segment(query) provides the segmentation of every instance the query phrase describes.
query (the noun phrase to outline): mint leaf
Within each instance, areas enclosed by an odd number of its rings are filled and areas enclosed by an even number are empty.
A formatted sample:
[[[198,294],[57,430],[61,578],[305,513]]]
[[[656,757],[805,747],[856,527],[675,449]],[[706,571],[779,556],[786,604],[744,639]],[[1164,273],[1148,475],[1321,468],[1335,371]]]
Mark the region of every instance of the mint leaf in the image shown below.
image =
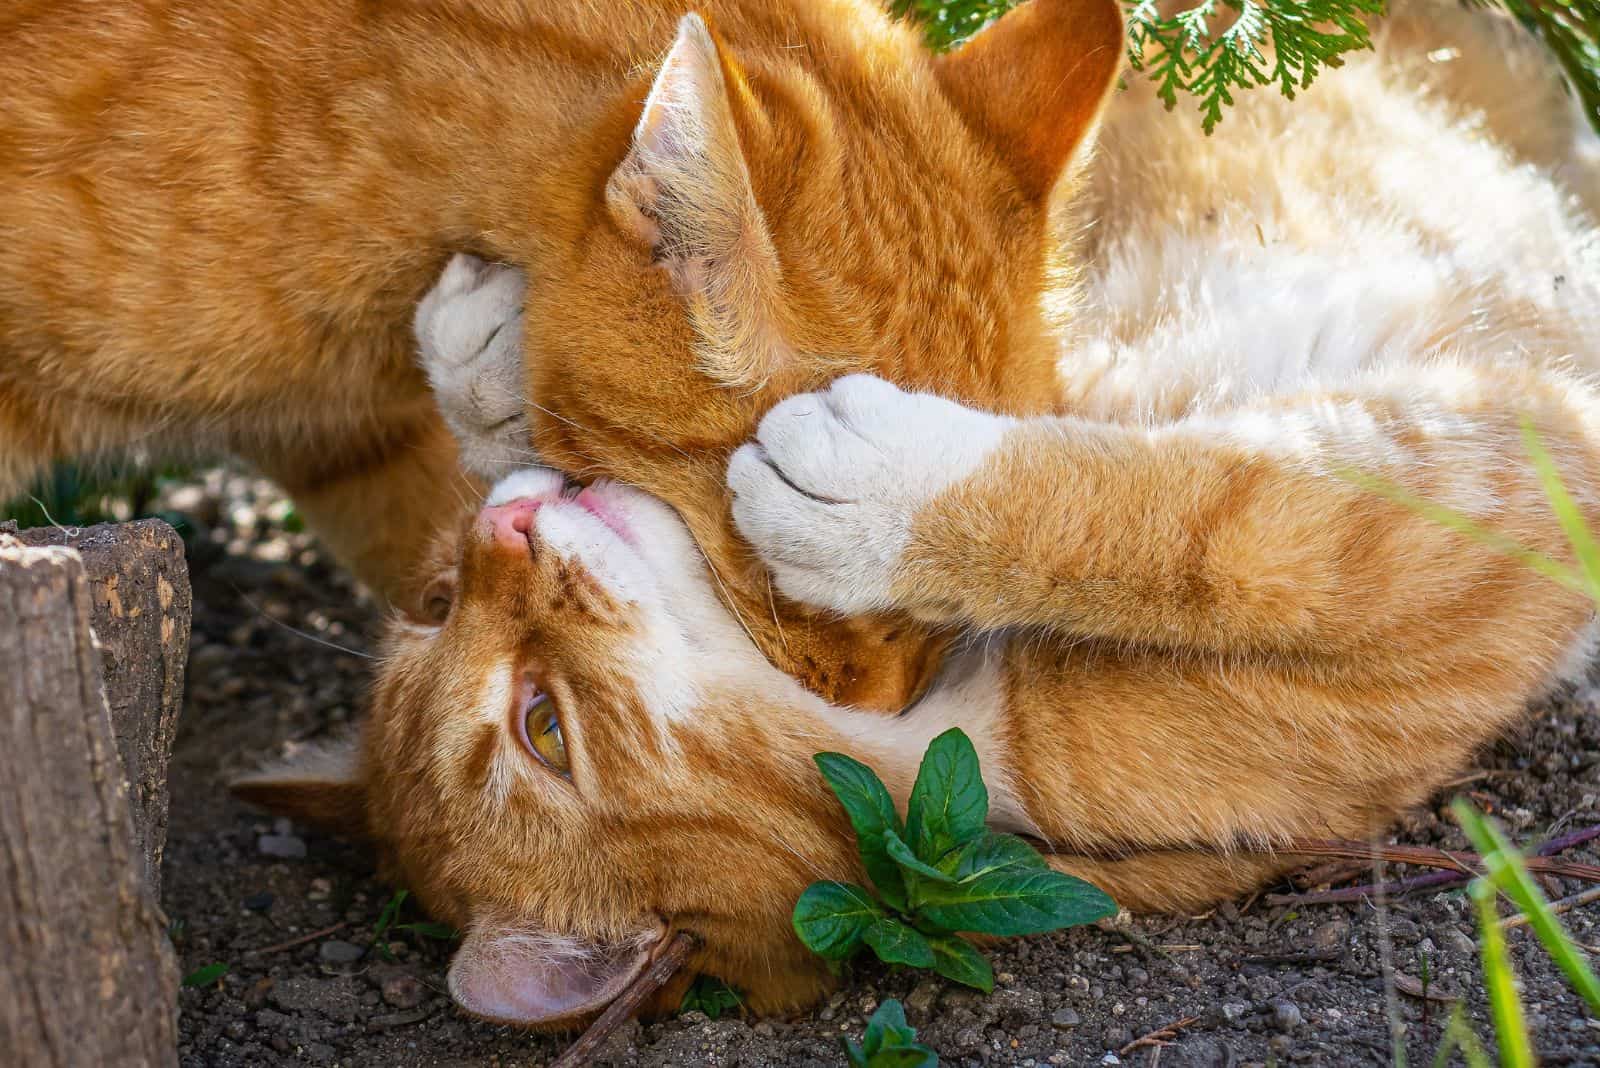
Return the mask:
[[[988,793],[981,776],[978,758],[970,740],[959,728],[953,728],[933,739],[924,755],[909,801],[905,838],[922,860],[934,865],[947,853],[984,833],[988,807]]]
[[[932,967],[935,962],[934,952],[923,934],[897,920],[885,917],[874,921],[863,933],[863,940],[876,954],[881,961],[892,964],[902,964],[920,968]]]
[[[972,945],[956,935],[948,935],[929,939],[935,957],[934,968],[937,973],[946,978],[986,993],[992,992],[994,981],[994,973],[988,960]]]
[[[905,871],[937,882],[952,883],[956,881],[954,877],[921,861],[914,853],[909,845],[896,833],[889,831],[883,836],[888,855]],[[908,880],[909,885],[914,889],[915,880]]]
[[[883,1049],[886,1042],[892,1046],[915,1041],[915,1031],[908,1026],[902,1004],[896,999],[891,998],[884,1001],[869,1020],[863,1039],[863,1050],[870,1056]]]
[[[957,881],[966,882],[994,871],[1010,869],[1029,870],[1048,870],[1048,864],[1042,855],[1024,840],[1014,835],[989,833],[970,843],[961,850],[953,872]]]
[[[916,1033],[906,1022],[903,1007],[896,999],[887,999],[868,1022],[862,1045],[858,1047],[847,1039],[843,1040],[847,1058],[852,1068],[937,1068],[939,1058],[931,1049],[915,1042]]]
[[[826,881],[811,884],[801,896],[794,909],[792,923],[796,934],[807,947],[826,959],[839,960],[849,957],[859,948],[863,934],[884,912],[866,889],[854,884]]]
[[[182,987],[203,987],[219,981],[229,970],[229,964],[221,962],[216,962],[197,969],[184,976],[181,981]]]
[[[859,851],[865,870],[878,891],[891,907],[902,910],[905,906],[905,887],[899,868],[885,851],[884,836],[885,832],[898,833],[902,826],[889,793],[874,772],[863,764],[843,754],[826,752],[814,755],[814,760],[826,781],[847,812],[857,837]]]
[[[975,932],[1004,936],[1036,934],[1091,922],[1115,914],[1116,908],[1110,897],[1088,883],[1055,871],[1003,868],[955,885],[931,883],[922,886],[919,916],[945,930]]]

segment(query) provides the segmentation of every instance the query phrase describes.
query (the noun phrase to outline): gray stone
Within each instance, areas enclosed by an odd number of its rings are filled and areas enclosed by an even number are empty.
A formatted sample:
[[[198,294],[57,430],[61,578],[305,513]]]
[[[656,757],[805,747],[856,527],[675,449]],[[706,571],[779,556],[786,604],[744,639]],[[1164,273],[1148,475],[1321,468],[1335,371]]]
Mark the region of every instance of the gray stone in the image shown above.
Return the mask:
[[[1285,999],[1281,999],[1272,1002],[1270,1006],[1273,1026],[1284,1032],[1291,1032],[1297,1028],[1305,1021],[1300,1008],[1293,1002]]]
[[[340,940],[335,939],[324,942],[319,949],[319,958],[325,962],[335,964],[344,964],[353,963],[361,959],[365,954],[366,950],[362,947]]]
[[[1349,931],[1349,924],[1342,920],[1334,920],[1323,924],[1316,928],[1312,935],[1312,942],[1318,949],[1331,949],[1343,947],[1348,939]]]
[[[1077,1027],[1081,1022],[1081,1017],[1076,1011],[1069,1007],[1064,1007],[1055,1011],[1051,1017],[1051,1023],[1055,1028],[1064,1030]]]
[[[282,834],[265,834],[257,838],[257,850],[261,855],[280,859],[302,859],[307,855],[306,843],[298,836]]]
[[[414,975],[400,974],[390,978],[383,983],[381,993],[383,1000],[393,1007],[401,1009],[409,1009],[417,1007],[429,996],[428,990]]]

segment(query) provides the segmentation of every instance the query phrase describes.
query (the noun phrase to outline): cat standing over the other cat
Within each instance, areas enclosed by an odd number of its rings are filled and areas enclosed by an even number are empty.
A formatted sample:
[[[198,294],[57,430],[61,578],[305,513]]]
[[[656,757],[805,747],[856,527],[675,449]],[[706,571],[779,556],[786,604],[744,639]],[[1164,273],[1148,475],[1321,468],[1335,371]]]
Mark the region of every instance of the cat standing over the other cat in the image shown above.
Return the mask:
[[[537,457],[578,476],[622,475],[675,504],[720,575],[725,595],[772,659],[834,698],[897,709],[927,681],[939,644],[909,621],[830,620],[781,600],[731,528],[721,476],[726,458],[774,400],[848,370],[871,370],[1009,411],[1038,411],[1053,398],[1053,335],[1043,305],[1061,287],[1059,243],[1048,225],[1114,82],[1123,48],[1117,0],[1037,0],[997,22],[956,55],[936,57],[870,0],[483,0],[11,0],[0,12],[7,76],[0,88],[0,499],[57,460],[139,447],[223,448],[252,460],[287,489],[314,527],[359,575],[416,613],[424,551],[450,501],[477,499],[413,360],[412,309],[453,251],[469,250],[526,270],[522,366],[494,381],[491,447],[513,461]]]

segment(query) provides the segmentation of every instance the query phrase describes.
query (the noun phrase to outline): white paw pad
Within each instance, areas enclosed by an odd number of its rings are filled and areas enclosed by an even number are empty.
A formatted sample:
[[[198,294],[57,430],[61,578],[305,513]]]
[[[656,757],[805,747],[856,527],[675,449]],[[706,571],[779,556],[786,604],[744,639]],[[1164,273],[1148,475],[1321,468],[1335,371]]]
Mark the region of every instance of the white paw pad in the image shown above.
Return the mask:
[[[755,441],[738,449],[727,471],[736,526],[769,566],[780,589],[795,600],[848,615],[889,607],[889,588],[917,514],[942,491],[973,473],[993,451],[1015,420],[977,411],[937,396],[907,393],[874,376],[856,375],[837,380],[827,391],[794,396],[778,404],[763,419]]]
[[[535,459],[530,449],[522,349],[522,306],[527,284],[521,270],[460,254],[454,256],[436,283],[419,304],[414,321],[420,361],[445,420],[460,445],[462,465],[469,471],[492,479]]]

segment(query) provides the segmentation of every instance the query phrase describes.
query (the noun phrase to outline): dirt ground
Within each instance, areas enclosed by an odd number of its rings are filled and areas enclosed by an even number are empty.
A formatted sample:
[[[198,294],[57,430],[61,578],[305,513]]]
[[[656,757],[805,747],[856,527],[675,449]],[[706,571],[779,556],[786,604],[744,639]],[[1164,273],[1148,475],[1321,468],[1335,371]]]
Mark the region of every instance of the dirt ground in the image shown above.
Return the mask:
[[[362,713],[376,618],[373,605],[294,522],[289,506],[265,483],[215,470],[196,483],[168,489],[163,504],[194,516],[200,529],[190,542],[196,610],[187,699],[171,776],[171,823],[164,870],[164,899],[185,973],[220,962],[230,969],[219,981],[181,993],[182,1065],[529,1066],[547,1063],[565,1043],[470,1020],[456,1013],[443,989],[449,946],[411,931],[390,936],[390,961],[374,947],[374,925],[394,890],[375,881],[364,849],[277,821],[231,799],[223,785],[228,776],[346,724]],[[610,1063],[633,1065],[842,1065],[839,1036],[860,1037],[867,1015],[886,997],[902,999],[911,1023],[948,1065],[1356,1065],[1388,1062],[1386,974],[1404,987],[1427,971],[1434,1000],[1394,993],[1411,1063],[1430,1063],[1443,1024],[1460,998],[1485,1038],[1489,1032],[1468,901],[1458,890],[1387,904],[1273,906],[1264,898],[1195,917],[1164,916],[1015,942],[994,953],[999,985],[989,997],[916,975],[863,965],[823,1007],[793,1019],[707,1018],[697,1013],[623,1031],[606,1050]],[[1600,821],[1600,689],[1587,689],[1532,712],[1522,733],[1501,743],[1460,786],[1526,841]],[[1546,1065],[1600,1064],[1600,1020],[1590,1019],[1525,929],[1509,935],[1538,1049]],[[1464,847],[1440,800],[1398,829],[1397,841]],[[1600,904],[1570,913],[1569,928],[1591,954],[1600,953]],[[1172,1045],[1134,1044],[1144,1034],[1189,1017]],[[1599,861],[1596,850],[1578,850],[1570,858]]]

